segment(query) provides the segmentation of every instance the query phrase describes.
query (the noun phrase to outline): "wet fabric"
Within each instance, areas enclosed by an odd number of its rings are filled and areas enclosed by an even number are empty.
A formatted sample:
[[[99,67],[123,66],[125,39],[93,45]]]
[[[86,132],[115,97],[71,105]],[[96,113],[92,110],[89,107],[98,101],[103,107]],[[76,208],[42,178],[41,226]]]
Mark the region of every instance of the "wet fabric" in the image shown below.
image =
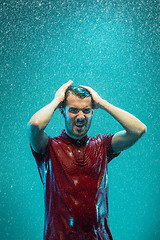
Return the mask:
[[[31,148],[37,163],[39,172],[44,188],[45,210],[44,235],[44,240],[95,240],[113,240],[109,229],[107,220],[108,216],[108,173],[107,164],[115,157],[120,154],[113,154],[111,144],[111,140],[114,134],[104,134],[93,137],[89,137],[86,135],[82,140],[75,140],[70,138],[63,129],[61,135],[53,138],[49,137],[47,153],[43,155],[38,154]]]

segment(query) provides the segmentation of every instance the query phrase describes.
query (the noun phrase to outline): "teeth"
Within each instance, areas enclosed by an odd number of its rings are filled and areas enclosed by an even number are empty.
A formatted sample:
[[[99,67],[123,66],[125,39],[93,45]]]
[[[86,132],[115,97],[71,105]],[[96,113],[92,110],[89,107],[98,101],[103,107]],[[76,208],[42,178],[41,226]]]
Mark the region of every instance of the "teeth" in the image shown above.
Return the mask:
[[[84,125],[82,124],[80,124],[76,123],[76,126],[81,127]]]

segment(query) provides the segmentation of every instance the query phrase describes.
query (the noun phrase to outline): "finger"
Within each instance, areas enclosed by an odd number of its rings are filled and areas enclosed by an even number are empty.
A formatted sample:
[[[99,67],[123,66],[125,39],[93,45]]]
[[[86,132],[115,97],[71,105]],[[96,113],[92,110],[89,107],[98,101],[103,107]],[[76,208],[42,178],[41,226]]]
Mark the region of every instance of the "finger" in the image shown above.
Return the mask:
[[[67,90],[68,87],[72,85],[73,81],[71,80],[70,79],[67,83],[66,88]]]
[[[66,83],[72,83],[70,82],[74,83],[72,82],[74,81],[70,80]]]
[[[81,85],[79,85],[80,87],[87,88],[87,86]]]
[[[88,90],[91,95],[93,94],[93,89],[92,88],[87,86],[79,85],[81,87],[87,90],[87,92]]]
[[[63,87],[61,88],[67,89],[73,82],[74,81],[70,80],[61,86]]]
[[[66,85],[67,86],[72,84],[73,82],[74,81],[70,80],[63,85]]]
[[[92,90],[91,87],[86,86],[82,85],[78,85],[81,87],[91,91]]]

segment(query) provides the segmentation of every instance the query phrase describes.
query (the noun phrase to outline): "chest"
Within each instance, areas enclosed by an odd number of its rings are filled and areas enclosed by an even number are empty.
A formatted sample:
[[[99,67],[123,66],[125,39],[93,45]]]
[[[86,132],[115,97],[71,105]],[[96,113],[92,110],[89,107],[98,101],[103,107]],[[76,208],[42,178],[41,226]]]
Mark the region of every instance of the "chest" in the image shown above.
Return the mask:
[[[74,177],[75,176],[79,175],[88,176],[92,176],[92,178],[97,178],[102,170],[105,168],[106,158],[106,154],[105,150],[102,145],[103,144],[96,145],[90,144],[83,146],[80,147],[72,145],[62,144],[57,144],[59,145],[55,146],[54,145],[53,152],[50,154],[55,156],[51,157],[53,158],[54,164],[54,168],[61,168],[68,176],[68,174]]]
[[[75,146],[70,144],[54,144],[50,149],[50,159],[48,163],[47,173],[46,178],[46,182],[49,189],[54,189],[54,193],[58,191],[55,189],[59,189],[58,192],[62,192],[66,195],[71,196],[77,196],[77,194],[81,194],[85,196],[95,196],[100,186],[107,169],[106,152],[102,144],[100,145],[87,145],[80,147]]]

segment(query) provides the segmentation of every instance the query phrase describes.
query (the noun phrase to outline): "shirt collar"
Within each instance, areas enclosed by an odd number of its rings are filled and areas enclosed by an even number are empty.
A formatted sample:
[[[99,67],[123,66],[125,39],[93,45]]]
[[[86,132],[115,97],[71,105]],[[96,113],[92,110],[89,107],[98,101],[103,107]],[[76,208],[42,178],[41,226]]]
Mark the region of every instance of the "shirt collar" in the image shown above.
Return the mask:
[[[70,137],[66,134],[65,129],[63,129],[61,135],[60,134],[62,141],[63,141],[67,144],[73,144],[80,147],[86,145],[87,142],[89,138],[86,134],[82,139],[74,139]]]

